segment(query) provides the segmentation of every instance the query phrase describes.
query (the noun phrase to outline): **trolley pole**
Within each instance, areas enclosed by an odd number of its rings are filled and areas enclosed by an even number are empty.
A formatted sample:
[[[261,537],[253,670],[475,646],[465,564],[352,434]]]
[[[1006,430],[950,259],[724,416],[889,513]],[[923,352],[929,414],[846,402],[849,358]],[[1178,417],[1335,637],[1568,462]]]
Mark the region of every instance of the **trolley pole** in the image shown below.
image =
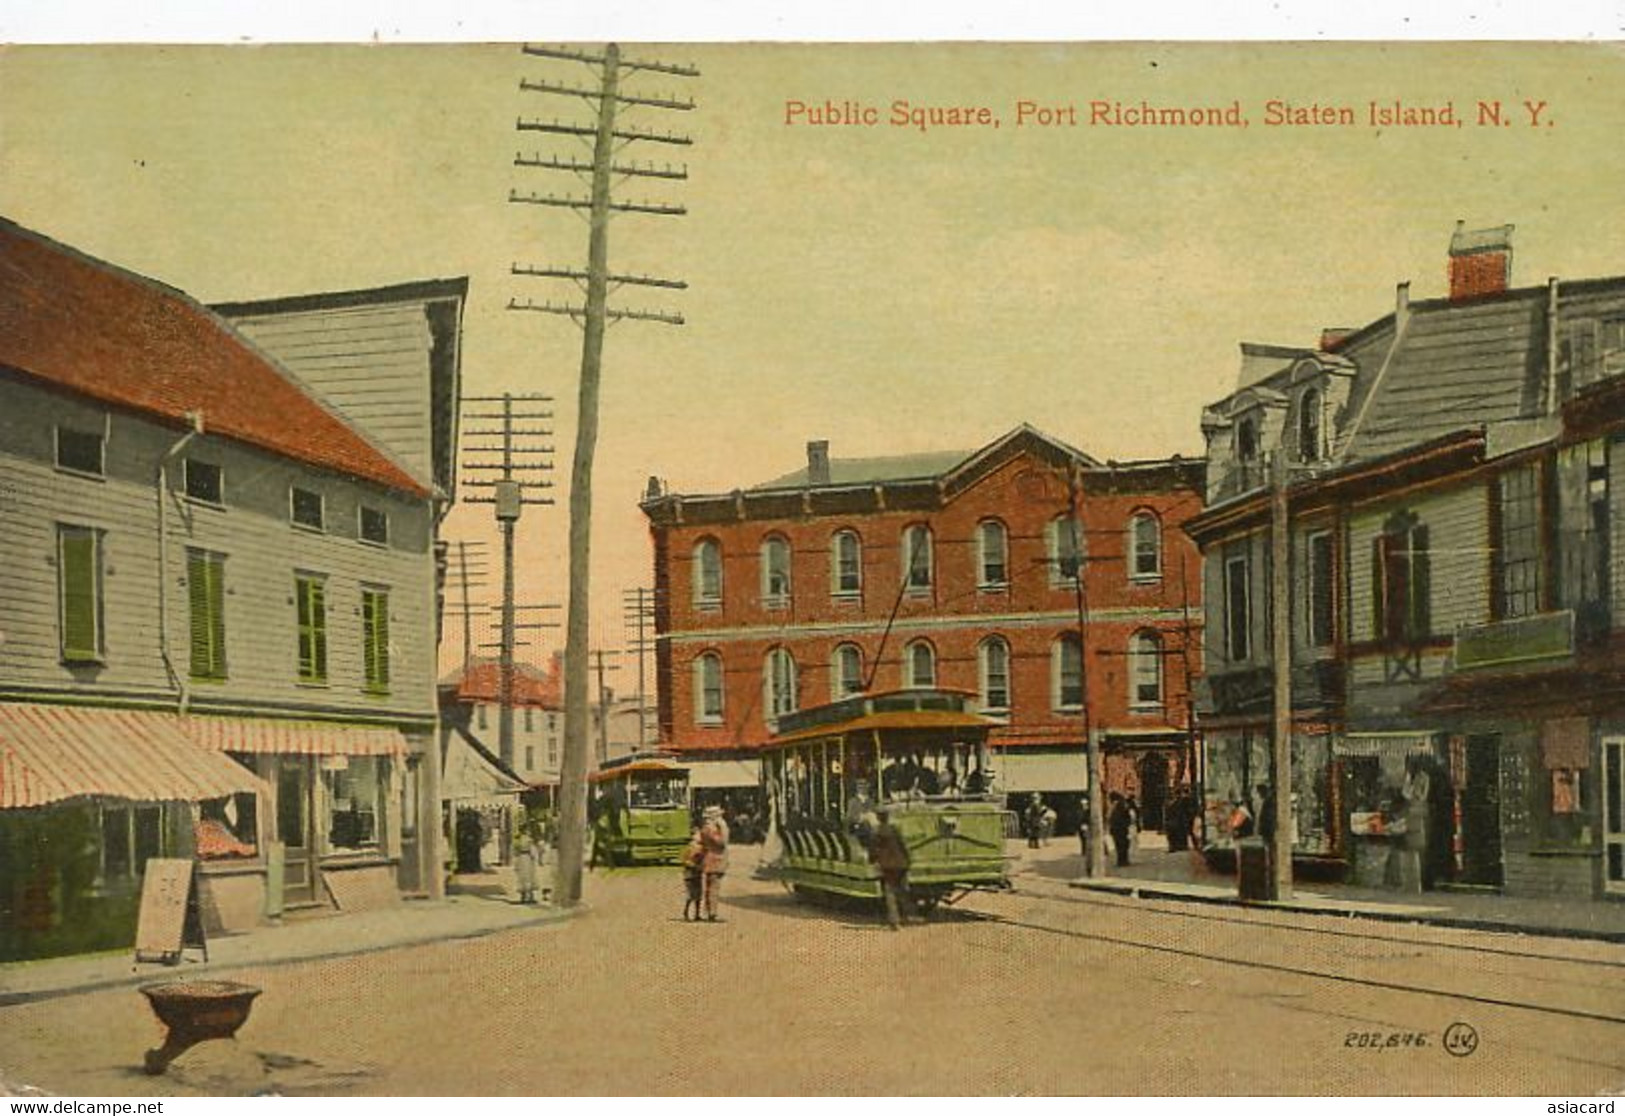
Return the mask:
[[[1284,450],[1276,450],[1272,464],[1271,505],[1271,581],[1270,585],[1273,676],[1273,732],[1271,762],[1272,811],[1271,822],[1273,829],[1270,852],[1273,899],[1291,899],[1293,891],[1291,814],[1290,807],[1292,779],[1291,762],[1292,687],[1290,581],[1290,525],[1287,458]]]

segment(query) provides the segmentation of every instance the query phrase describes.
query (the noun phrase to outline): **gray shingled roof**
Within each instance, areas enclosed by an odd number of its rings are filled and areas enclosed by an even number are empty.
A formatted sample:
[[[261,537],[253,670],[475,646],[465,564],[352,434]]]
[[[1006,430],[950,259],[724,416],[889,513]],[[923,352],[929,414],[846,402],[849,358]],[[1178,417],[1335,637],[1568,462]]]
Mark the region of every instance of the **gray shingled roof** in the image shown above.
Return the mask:
[[[1414,304],[1400,345],[1376,390],[1369,410],[1347,450],[1347,459],[1372,459],[1428,441],[1443,434],[1525,415],[1534,401],[1543,362],[1543,290],[1537,289],[1471,303],[1430,302]]]
[[[971,456],[976,451],[937,451],[914,454],[867,458],[831,459],[829,487],[839,487],[936,478],[948,472]],[[806,487],[808,483],[807,468],[803,468],[754,486],[752,491]]]

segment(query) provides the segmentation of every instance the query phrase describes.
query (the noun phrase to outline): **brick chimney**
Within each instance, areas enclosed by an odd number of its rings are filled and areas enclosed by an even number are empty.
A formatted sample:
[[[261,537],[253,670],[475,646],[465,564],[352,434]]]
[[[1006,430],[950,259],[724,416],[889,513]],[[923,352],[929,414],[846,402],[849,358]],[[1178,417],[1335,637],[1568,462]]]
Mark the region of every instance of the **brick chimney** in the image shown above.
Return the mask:
[[[807,442],[807,484],[812,485],[826,485],[830,483],[829,441],[825,440]]]
[[[1449,249],[1449,281],[1451,302],[1504,292],[1509,287],[1512,259],[1511,237],[1515,226],[1507,225],[1477,230],[1466,230],[1463,222],[1458,220]]]
[[[1319,352],[1334,352],[1355,330],[1348,327],[1327,327],[1322,330],[1319,343]]]

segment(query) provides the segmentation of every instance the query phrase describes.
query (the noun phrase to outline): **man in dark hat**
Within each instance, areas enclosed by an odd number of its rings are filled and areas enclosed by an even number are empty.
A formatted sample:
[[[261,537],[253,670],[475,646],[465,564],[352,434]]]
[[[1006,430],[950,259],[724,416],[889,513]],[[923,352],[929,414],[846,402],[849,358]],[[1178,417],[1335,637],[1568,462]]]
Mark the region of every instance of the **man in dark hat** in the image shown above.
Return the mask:
[[[907,875],[910,864],[910,855],[902,833],[890,822],[890,811],[883,808],[877,812],[878,823],[874,828],[870,841],[870,855],[879,872],[885,902],[888,925],[894,930],[899,930],[909,901]]]

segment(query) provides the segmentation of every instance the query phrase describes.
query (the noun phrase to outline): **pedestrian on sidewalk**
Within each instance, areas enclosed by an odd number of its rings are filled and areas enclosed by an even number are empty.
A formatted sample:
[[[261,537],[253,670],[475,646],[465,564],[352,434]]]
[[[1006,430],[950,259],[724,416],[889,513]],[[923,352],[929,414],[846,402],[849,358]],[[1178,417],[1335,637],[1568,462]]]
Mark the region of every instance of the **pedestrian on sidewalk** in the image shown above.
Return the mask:
[[[1039,792],[1032,792],[1025,810],[1023,819],[1027,830],[1028,847],[1032,849],[1039,849],[1042,832],[1044,809],[1042,798]]]
[[[1086,870],[1089,858],[1090,832],[1090,812],[1088,798],[1084,797],[1080,803],[1081,812],[1077,830],[1080,846],[1080,851]]]
[[[1127,800],[1119,792],[1111,792],[1109,796],[1110,807],[1108,824],[1116,851],[1116,864],[1120,867],[1129,866],[1132,835],[1132,820]]]
[[[890,811],[882,809],[877,812],[878,823],[874,829],[870,844],[870,855],[880,875],[888,924],[895,932],[905,920],[909,897],[907,876],[910,865],[910,855],[901,832],[890,823]]]
[[[726,872],[729,837],[729,830],[720,805],[707,806],[703,814],[704,822],[701,828],[701,840],[704,850],[702,862],[703,874],[702,897],[706,920],[714,922],[718,920],[716,907],[723,876]]]
[[[702,914],[704,874],[705,846],[700,828],[696,827],[692,832],[690,840],[682,855],[681,862],[686,897],[683,912],[684,921],[698,921]]]
[[[528,823],[516,834],[513,858],[516,882],[520,903],[529,905],[536,903],[541,852],[538,837]]]

